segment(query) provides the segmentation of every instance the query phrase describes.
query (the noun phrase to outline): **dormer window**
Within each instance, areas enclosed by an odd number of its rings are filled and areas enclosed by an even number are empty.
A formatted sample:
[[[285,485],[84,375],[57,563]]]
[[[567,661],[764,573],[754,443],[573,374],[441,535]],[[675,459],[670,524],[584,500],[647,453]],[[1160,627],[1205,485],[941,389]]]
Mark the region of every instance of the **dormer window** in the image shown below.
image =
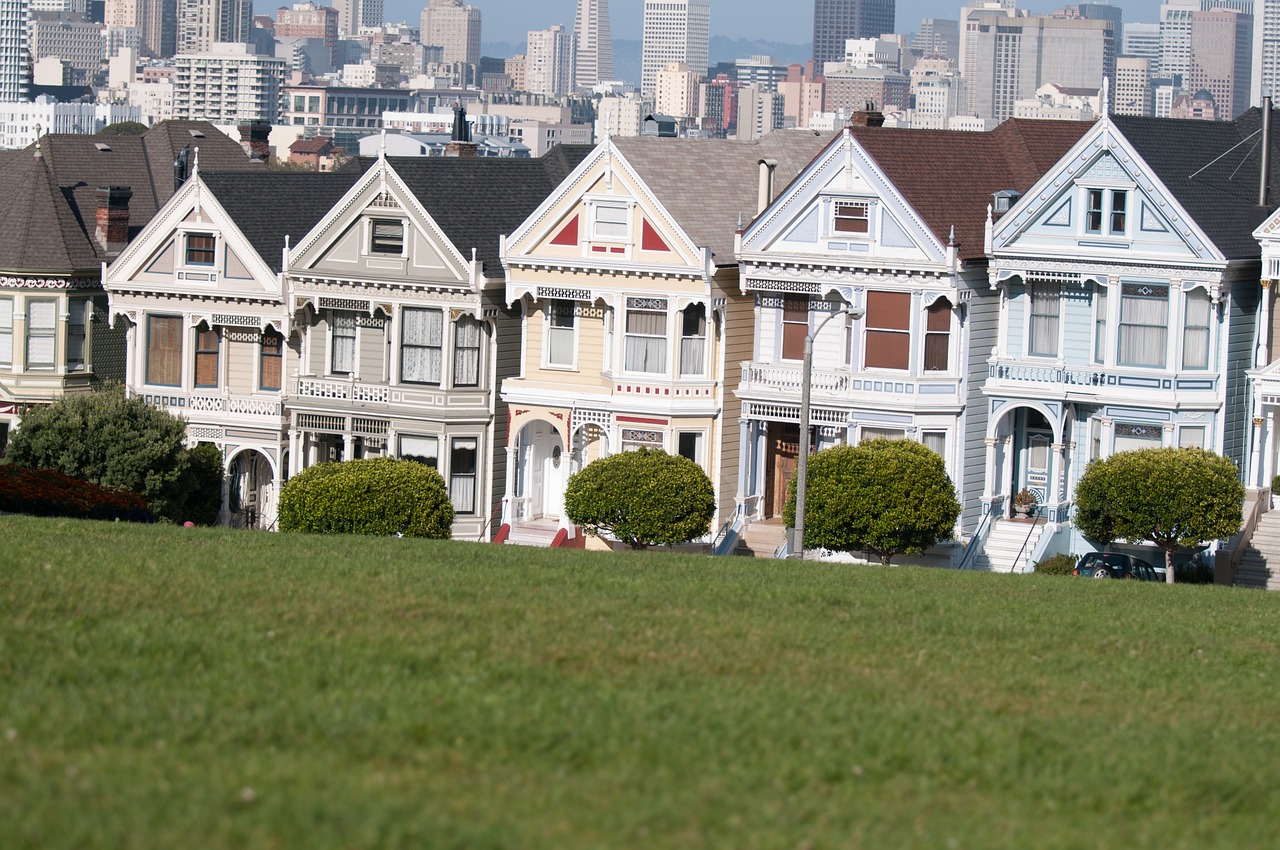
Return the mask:
[[[186,264],[190,266],[213,266],[215,262],[215,256],[216,240],[214,234],[208,233],[187,233],[186,238]]]
[[[402,256],[404,244],[404,230],[403,223],[397,219],[376,219],[371,221],[370,242],[370,253],[385,255]]]
[[[1127,233],[1127,190],[1088,189],[1086,193],[1086,206],[1085,229],[1087,234],[1123,236]]]
[[[992,210],[995,215],[1001,215],[1008,212],[1021,196],[1018,192],[1011,190],[1003,190],[993,193],[993,201]]]
[[[833,231],[839,233],[866,234],[870,232],[870,203],[863,201],[836,201],[833,206]]]
[[[629,227],[628,208],[624,205],[597,205],[593,207],[592,226],[592,239],[618,241],[624,240],[628,237]]]

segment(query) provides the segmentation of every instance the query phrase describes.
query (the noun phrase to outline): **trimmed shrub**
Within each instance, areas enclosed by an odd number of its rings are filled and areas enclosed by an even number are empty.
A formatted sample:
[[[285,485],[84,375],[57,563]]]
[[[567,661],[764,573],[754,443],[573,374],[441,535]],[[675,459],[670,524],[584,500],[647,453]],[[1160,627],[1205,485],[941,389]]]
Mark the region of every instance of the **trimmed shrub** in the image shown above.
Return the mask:
[[[184,517],[198,525],[217,525],[222,501],[223,474],[223,454],[214,444],[201,443],[188,451],[189,462],[186,476],[188,487]]]
[[[677,545],[708,535],[715,510],[715,495],[712,483],[699,465],[685,457],[654,449],[643,448],[612,455],[592,462],[570,478],[565,493],[565,511],[569,519],[597,537],[604,531],[635,549],[655,545]]]
[[[1034,571],[1041,574],[1058,575],[1071,575],[1077,562],[1077,558],[1069,554],[1061,553],[1052,556],[1035,564]]]
[[[327,534],[356,534],[449,539],[454,513],[443,479],[435,469],[420,463],[394,458],[375,458],[321,464],[308,468],[285,483],[279,501],[279,526],[281,530]]]
[[[33,469],[13,464],[0,464],[0,511],[38,516],[151,522],[155,519],[140,496],[128,491],[109,489],[50,470]]]

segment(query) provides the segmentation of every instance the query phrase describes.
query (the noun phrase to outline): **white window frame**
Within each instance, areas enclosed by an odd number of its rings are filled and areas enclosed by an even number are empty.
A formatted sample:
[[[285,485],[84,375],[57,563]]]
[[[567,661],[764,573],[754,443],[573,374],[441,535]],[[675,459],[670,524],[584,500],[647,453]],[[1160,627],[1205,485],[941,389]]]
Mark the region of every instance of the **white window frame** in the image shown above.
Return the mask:
[[[1082,186],[1081,206],[1083,213],[1080,226],[1082,235],[1087,238],[1110,238],[1129,239],[1132,232],[1136,191],[1136,186],[1126,185]],[[1090,203],[1095,192],[1100,194],[1098,211],[1099,225],[1097,229],[1092,229],[1090,221],[1092,209]],[[1118,198],[1123,198],[1124,209],[1118,213],[1124,217],[1122,228],[1114,228],[1117,203]]]
[[[699,302],[695,302],[686,306],[677,312],[677,321],[679,325],[679,346],[677,368],[679,377],[686,378],[702,378],[707,375],[708,345],[708,333],[711,317],[706,305]],[[697,369],[686,372],[684,368],[685,352],[685,345],[687,340],[701,340],[701,353],[700,362]],[[686,320],[694,308],[701,308],[702,333],[698,335],[685,335]]]
[[[1121,283],[1116,325],[1115,343],[1116,347],[1116,365],[1129,368],[1164,370],[1168,368],[1170,360],[1169,347],[1170,332],[1169,322],[1172,318],[1174,305],[1172,300],[1175,290],[1169,282],[1151,282],[1132,281]],[[1126,323],[1122,320],[1125,297],[1125,288],[1130,286],[1163,288],[1165,290],[1166,320],[1163,325],[1150,324]],[[1150,328],[1163,327],[1164,341],[1163,347],[1159,352],[1159,363],[1132,362],[1124,360],[1121,353],[1125,337],[1125,329],[1130,328]],[[1145,297],[1132,293],[1130,297]]]
[[[428,465],[437,470],[440,470],[440,444],[441,438],[437,435],[399,434],[397,438],[397,457],[433,457],[435,462]],[[428,444],[433,446],[434,455],[428,454],[421,454],[412,450],[412,445],[406,451],[406,441],[421,441],[424,447]]]
[[[1202,372],[1211,369],[1214,361],[1213,338],[1214,316],[1214,305],[1208,291],[1201,287],[1195,287],[1182,292],[1182,330],[1180,342],[1179,362],[1181,370]],[[1204,364],[1199,366],[1187,366],[1187,356],[1190,351],[1189,336],[1194,331],[1204,332],[1203,351]],[[1192,297],[1203,300],[1203,304],[1208,309],[1205,325],[1189,325],[1190,307]]]
[[[468,389],[478,389],[485,386],[486,371],[485,364],[486,334],[485,322],[477,317],[464,314],[452,323],[452,331],[450,343],[451,349],[449,358],[450,368],[450,386]],[[472,323],[476,328],[477,340],[474,348],[476,379],[474,383],[458,383],[460,352],[472,351],[471,347],[463,347],[459,345],[460,330]]]
[[[626,374],[654,376],[663,376],[669,374],[668,361],[671,335],[670,331],[671,317],[669,300],[665,298],[631,296],[626,299],[623,321],[623,350],[622,371]],[[657,351],[659,355],[659,362],[655,369],[629,369],[630,347],[633,340]],[[649,316],[661,316],[662,334],[634,332],[629,329],[630,320],[633,314]],[[658,340],[656,345],[651,341]]]
[[[91,301],[86,298],[74,298],[69,300],[68,316],[66,330],[67,372],[83,372],[90,370],[88,345],[89,339],[90,315]],[[73,341],[78,338],[80,355],[78,362],[72,359]],[[78,326],[79,333],[74,332]]]
[[[328,309],[326,356],[326,373],[331,376],[347,376],[356,377],[359,357],[359,345],[360,339],[358,317],[357,312],[348,310]],[[346,371],[339,371],[335,368],[334,355],[335,343],[337,336],[337,318],[338,314],[351,315],[353,348],[351,358],[350,369]]]
[[[609,201],[593,201],[588,204],[589,242],[612,242],[619,243],[631,241],[632,217],[632,206],[629,202]],[[609,220],[602,222],[599,215],[603,211],[621,214],[621,222]]]
[[[579,327],[578,302],[566,299],[546,299],[543,311],[543,340],[542,365],[544,369],[576,371],[579,339]],[[570,331],[573,339],[571,363],[556,363],[551,360],[551,341],[553,331],[566,331]],[[552,322],[557,305],[567,305],[568,315],[572,320],[572,325],[568,327],[553,327]]]
[[[403,258],[407,255],[406,250],[408,238],[406,222],[402,217],[390,216],[374,216],[366,217],[366,222],[364,246],[366,255],[373,258]],[[377,226],[378,224],[399,224],[400,230],[400,247],[398,252],[384,251],[379,251],[374,248]]]
[[[874,220],[876,209],[875,199],[860,197],[838,197],[829,199],[827,220],[828,238],[835,239],[869,240],[874,238],[875,230]],[[851,221],[862,220],[854,216],[840,216],[842,206],[859,206],[865,209],[866,214],[865,218],[866,230],[840,230],[836,224],[840,221],[846,219]]]
[[[1030,279],[1026,281],[1025,289],[1027,301],[1026,307],[1025,356],[1035,358],[1058,359],[1062,357],[1063,345],[1062,335],[1064,331],[1062,285],[1059,281]],[[1054,287],[1057,291],[1057,297],[1055,301],[1057,309],[1053,316],[1055,324],[1055,332],[1052,339],[1053,352],[1032,352],[1032,346],[1036,339],[1034,332],[1034,324],[1037,316],[1049,317],[1048,313],[1034,313],[1034,290],[1038,287]]]
[[[28,298],[25,303],[24,352],[26,369],[30,371],[53,371],[57,369],[57,351],[60,302],[55,298]],[[53,308],[53,322],[51,327],[37,329],[41,332],[37,334],[32,318],[32,307],[38,304],[50,304]],[[49,362],[35,363],[32,358],[31,345],[33,339],[50,339],[53,349]]]
[[[707,472],[707,446],[709,438],[709,430],[704,428],[680,428],[672,431],[672,449],[670,453],[674,455],[682,455],[680,443],[683,435],[691,435],[695,437],[696,443],[694,451],[695,457],[690,458]]]
[[[403,306],[401,310],[401,316],[399,336],[399,374],[396,380],[402,384],[409,384],[421,386],[444,386],[445,359],[447,347],[446,338],[450,329],[442,308]],[[409,323],[407,316],[411,314],[435,314],[440,324],[439,367],[434,380],[418,380],[407,377],[405,369],[406,360],[404,354],[407,345],[428,350],[436,346],[414,343],[406,343],[405,336]]]
[[[6,367],[11,368],[13,364],[14,338],[14,315],[15,299],[10,296],[2,296],[0,300],[0,367]]]

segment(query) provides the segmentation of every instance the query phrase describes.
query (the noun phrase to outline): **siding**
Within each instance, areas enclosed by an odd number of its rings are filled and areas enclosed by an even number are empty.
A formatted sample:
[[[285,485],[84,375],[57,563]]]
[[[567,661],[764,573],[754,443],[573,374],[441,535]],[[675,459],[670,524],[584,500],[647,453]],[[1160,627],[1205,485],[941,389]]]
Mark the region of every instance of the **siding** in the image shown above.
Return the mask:
[[[227,365],[227,388],[229,392],[239,394],[252,393],[256,387],[257,343],[249,340],[248,335],[237,340],[238,332],[227,333],[226,349]]]
[[[1258,281],[1247,280],[1234,282],[1231,288],[1228,309],[1227,365],[1223,371],[1226,383],[1223,455],[1236,462],[1243,477],[1247,468],[1247,446],[1250,415],[1249,383],[1246,374],[1253,360],[1255,345],[1255,316],[1258,300]]]
[[[309,329],[303,330],[307,337],[307,346],[309,350],[308,368],[305,374],[314,375],[326,375],[328,371],[328,364],[326,360],[327,348],[327,340],[329,333],[329,327],[322,314],[314,318],[313,323]]]
[[[1011,280],[1008,284],[1008,307],[1007,340],[1008,357],[1013,358],[1020,358],[1023,353],[1023,343],[1025,335],[1026,309],[1026,287],[1019,281]]]
[[[758,352],[758,359],[763,362],[777,362],[780,357],[780,350],[778,341],[779,329],[782,313],[782,307],[774,307],[760,306],[758,335],[759,339]],[[757,296],[757,303],[766,299],[774,300],[774,296]]]
[[[388,373],[386,336],[388,324],[379,320],[372,320],[363,315],[358,317],[356,373],[360,380],[371,382],[386,382]],[[446,334],[453,332],[446,313]],[[373,326],[380,322],[382,326]]]
[[[498,313],[491,323],[493,330],[489,337],[489,349],[492,366],[490,370],[492,391],[493,420],[491,449],[489,461],[490,471],[490,513],[497,510],[506,494],[507,447],[513,443],[514,436],[509,433],[509,411],[499,392],[504,380],[520,375],[521,349],[521,309],[519,304],[509,310],[501,301],[501,291],[498,291],[491,306],[498,307]],[[490,538],[497,528],[490,528],[486,536]]]
[[[741,380],[741,362],[751,360],[754,335],[755,311],[753,298],[729,295],[725,309],[725,323],[722,342],[723,356],[720,361],[723,365],[721,402],[719,460],[720,467],[717,485],[719,522],[723,523],[729,516],[735,506],[739,485],[739,479],[741,415],[741,403],[735,391]]]
[[[1000,313],[999,308],[999,295],[980,285],[973,289],[973,297],[969,302],[962,356],[967,366],[965,408],[961,418],[963,444],[960,471],[960,481],[956,482],[962,505],[960,524],[962,532],[967,534],[975,531],[981,515],[980,502],[985,483],[986,467],[986,449],[985,440],[989,417],[989,401],[982,391],[988,372],[987,361],[998,337]]]
[[[1086,365],[1092,362],[1092,328],[1093,318],[1091,293],[1080,293],[1080,290],[1063,286],[1061,319],[1064,324],[1062,357],[1067,365],[1076,366]]]

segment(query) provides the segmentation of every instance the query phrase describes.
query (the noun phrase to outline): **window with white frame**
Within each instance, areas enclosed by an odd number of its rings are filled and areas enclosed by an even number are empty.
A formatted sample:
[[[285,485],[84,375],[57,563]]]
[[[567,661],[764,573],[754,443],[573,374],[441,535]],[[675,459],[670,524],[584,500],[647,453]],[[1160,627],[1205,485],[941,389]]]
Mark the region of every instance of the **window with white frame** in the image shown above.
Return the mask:
[[[640,448],[662,449],[664,445],[664,435],[662,431],[649,429],[641,429],[623,428],[620,435],[621,439],[621,446],[623,451],[633,451]]]
[[[51,369],[55,368],[57,319],[57,301],[52,299],[29,299],[27,303],[26,364],[28,369]]]
[[[1204,426],[1181,426],[1178,430],[1178,446],[1181,448],[1196,448],[1205,449],[1206,429]]]
[[[1108,289],[1107,284],[1100,282],[1095,282],[1094,301],[1094,344],[1093,359],[1095,363],[1106,363],[1107,353]]]
[[[952,311],[950,301],[941,297],[926,309],[926,324],[923,365],[925,371],[947,371],[949,364],[950,335]]]
[[[1197,288],[1185,293],[1185,313],[1183,339],[1182,369],[1205,369],[1209,368],[1210,352],[1210,329],[1212,308],[1209,295],[1204,289]]]
[[[946,438],[946,431],[923,431],[921,434],[921,441],[923,445],[941,457],[945,458]]]
[[[262,334],[260,341],[259,387],[263,390],[281,390],[284,336],[273,330],[269,330]]]
[[[629,236],[629,210],[626,205],[596,204],[592,208],[592,238],[596,240],[623,241]]]
[[[455,323],[453,366],[453,387],[477,387],[480,383],[482,325],[480,321],[468,316],[462,316]]]
[[[881,369],[904,370],[909,369],[911,294],[903,292],[882,292],[872,291],[867,293],[864,365],[866,369]]]
[[[86,327],[88,312],[92,302],[84,299],[72,299],[69,303],[69,310],[67,328],[67,365],[68,371],[83,371],[86,367]]]
[[[1086,189],[1086,200],[1085,231],[1091,235],[1103,235],[1123,236],[1127,233],[1128,217],[1128,191],[1117,189],[1112,190],[1094,189]]]
[[[1057,283],[1033,280],[1029,283],[1030,317],[1028,347],[1028,354],[1032,356],[1044,356],[1057,357],[1059,348],[1059,326],[1061,303],[1061,286]]]
[[[189,232],[185,236],[185,261],[187,266],[215,266],[216,254],[216,238],[214,234]]]
[[[11,366],[13,361],[13,318],[14,300],[10,298],[0,298],[0,366]]]
[[[449,473],[450,477],[450,497],[456,513],[463,514],[474,514],[476,510],[478,446],[478,439],[474,437],[454,437],[450,443]]]
[[[665,357],[667,346],[667,300],[662,298],[627,297],[624,342],[624,370],[630,372],[661,374],[666,372]]]
[[[404,307],[402,317],[401,348],[401,378],[403,382],[437,385],[441,383],[444,327],[443,311],[439,309]]]
[[[1115,423],[1114,453],[1151,448],[1159,448],[1162,444],[1163,426],[1158,424]]]
[[[413,460],[424,463],[434,469],[439,469],[439,438],[434,436],[423,436],[403,434],[398,437],[398,457]]]
[[[677,433],[677,453],[699,465],[703,464],[702,450],[703,444],[703,431],[683,431]]]
[[[1088,189],[1087,194],[1087,200],[1085,224],[1086,232],[1090,234],[1101,234],[1102,226],[1104,215],[1103,205],[1104,193],[1102,189]]]
[[[547,365],[555,367],[574,367],[576,357],[576,302],[564,300],[547,301],[546,313],[547,319],[546,330],[547,336],[546,359]]]
[[[402,256],[404,247],[404,223],[398,219],[371,219],[370,224],[370,231],[369,252],[373,254],[396,256]]]
[[[865,201],[834,201],[832,207],[833,212],[832,227],[834,233],[843,235],[848,234],[869,234],[870,227],[871,204]]]
[[[216,329],[205,326],[196,330],[195,359],[195,388],[210,388],[218,386],[218,366],[220,342],[219,334]]]
[[[681,333],[680,376],[701,376],[705,374],[706,330],[706,314],[705,305],[693,304],[685,308],[681,315],[682,328]]]
[[[177,316],[148,315],[147,320],[147,353],[145,370],[147,384],[166,386],[180,386],[182,379],[181,373],[182,365],[183,335],[182,318]]]
[[[357,331],[356,313],[348,311],[330,311],[331,344],[330,369],[331,374],[351,374],[355,371]]]
[[[1163,367],[1166,362],[1166,355],[1169,314],[1169,286],[1165,284],[1141,283],[1122,283],[1118,337],[1118,361],[1121,365],[1130,366]]]
[[[1127,192],[1122,190],[1113,190],[1110,194],[1111,201],[1110,212],[1110,221],[1109,234],[1114,235],[1122,235],[1126,234],[1127,210]]]
[[[786,360],[803,360],[804,341],[809,331],[810,296],[804,295],[785,295],[783,299],[782,320],[782,340],[781,359]]]

